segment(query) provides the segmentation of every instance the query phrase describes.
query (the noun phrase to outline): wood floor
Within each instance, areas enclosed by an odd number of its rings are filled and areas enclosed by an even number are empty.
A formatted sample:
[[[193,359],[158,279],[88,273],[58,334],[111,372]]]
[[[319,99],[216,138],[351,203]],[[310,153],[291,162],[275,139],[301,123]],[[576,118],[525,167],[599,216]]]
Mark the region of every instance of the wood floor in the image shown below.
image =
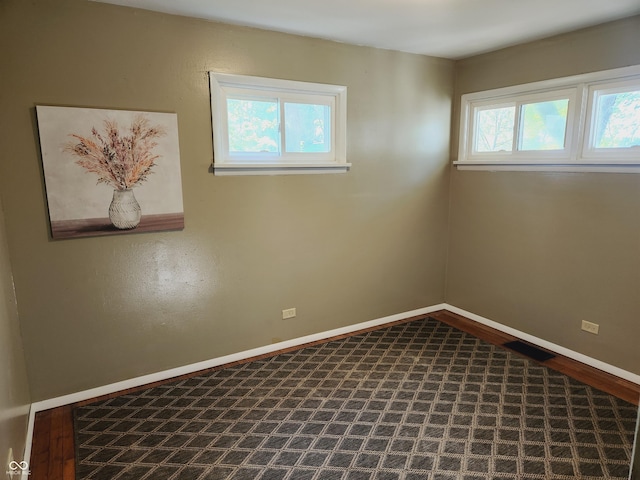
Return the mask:
[[[30,466],[31,473],[30,480],[75,480],[75,468],[72,409],[75,405],[69,405],[37,413],[35,419],[34,432]],[[629,402],[638,405],[640,397],[640,386],[628,381],[560,355],[546,361],[544,365],[556,370],[605,392],[609,393]],[[492,344],[501,345],[517,338],[470,320],[462,316],[444,310],[434,313],[403,320],[393,323],[402,323],[430,316],[442,322],[469,333]],[[321,343],[359,333],[387,327],[392,324],[373,328],[316,342]],[[241,363],[304,347],[300,346],[262,356],[237,362]],[[140,387],[109,395],[101,398],[113,397],[133,391],[147,388],[151,385]],[[197,372],[183,377],[199,375],[203,372]],[[92,399],[80,403],[87,404],[98,399]],[[170,379],[156,384],[169,382],[176,379]],[[212,370],[228,367],[227,365]]]

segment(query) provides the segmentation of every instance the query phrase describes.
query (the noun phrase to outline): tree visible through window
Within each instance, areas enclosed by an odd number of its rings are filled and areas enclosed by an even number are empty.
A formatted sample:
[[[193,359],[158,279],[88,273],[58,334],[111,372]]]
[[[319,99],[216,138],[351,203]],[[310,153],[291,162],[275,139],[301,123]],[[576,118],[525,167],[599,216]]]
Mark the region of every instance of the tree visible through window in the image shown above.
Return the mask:
[[[518,134],[517,151],[561,150],[565,148],[565,138],[569,100],[565,99],[554,100],[493,108],[476,108],[475,152],[481,153],[496,152],[512,152],[514,143],[514,135]],[[515,119],[518,110],[520,120],[517,133]]]
[[[538,171],[640,172],[640,65],[599,72],[594,72],[522,85],[515,85],[484,91],[462,94],[458,157],[453,164],[469,170]]]
[[[228,98],[227,103],[227,111],[229,130],[229,149],[231,153],[264,152],[278,153],[280,151],[278,130],[279,126],[279,114],[277,101],[265,101]]]
[[[210,72],[211,99],[214,157],[214,173],[221,174],[338,173],[346,172],[350,166],[346,161],[346,87],[342,86]]]
[[[476,118],[477,124],[475,150],[478,152],[489,152],[510,151],[512,150],[514,130],[515,106],[496,108],[486,109],[479,109]]]
[[[597,104],[593,144],[594,148],[625,148],[635,146],[640,146],[640,91],[625,92],[599,95],[597,99]]]

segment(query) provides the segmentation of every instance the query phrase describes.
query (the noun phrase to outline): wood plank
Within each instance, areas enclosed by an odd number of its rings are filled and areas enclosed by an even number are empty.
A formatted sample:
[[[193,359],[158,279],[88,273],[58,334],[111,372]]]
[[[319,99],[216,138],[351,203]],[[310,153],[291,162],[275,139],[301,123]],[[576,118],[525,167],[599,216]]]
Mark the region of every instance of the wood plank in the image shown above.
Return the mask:
[[[518,340],[513,336],[474,321],[467,319],[460,315],[443,310],[431,314],[431,317],[456,328],[495,345],[501,345],[507,342]]]
[[[29,465],[31,473],[30,480],[47,480],[49,468],[49,449],[51,426],[51,410],[36,413],[34,424],[34,430],[32,442],[32,451]]]
[[[34,433],[30,469],[31,473],[30,480],[75,480],[75,453],[73,439],[72,405],[65,406],[37,413],[34,425]]]
[[[62,479],[63,463],[63,444],[62,442],[64,426],[64,407],[52,409],[51,414],[51,423],[49,439],[49,453],[48,480],[57,480]]]
[[[62,420],[62,449],[63,453],[62,480],[75,480],[75,453],[74,436],[73,413],[73,408],[71,405],[62,406],[63,411]]]

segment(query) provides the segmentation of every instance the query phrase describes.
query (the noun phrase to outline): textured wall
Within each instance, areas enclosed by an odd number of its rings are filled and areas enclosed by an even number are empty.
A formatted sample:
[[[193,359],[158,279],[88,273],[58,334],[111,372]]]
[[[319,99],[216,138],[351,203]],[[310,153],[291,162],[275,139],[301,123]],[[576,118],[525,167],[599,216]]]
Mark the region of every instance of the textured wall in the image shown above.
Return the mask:
[[[27,422],[30,401],[26,371],[14,292],[13,280],[7,247],[3,210],[0,202],[0,474],[4,473],[9,449],[13,449],[13,460],[22,461],[26,438]]]
[[[0,189],[5,200],[6,220],[32,395],[36,401],[284,340],[443,302],[448,207],[450,118],[454,62],[225,25],[78,0],[4,0],[0,6],[0,44],[4,46],[0,91],[5,92],[0,117]],[[49,239],[45,192],[39,155],[34,107],[38,104],[166,111],[178,113],[186,230],[182,231],[54,241]],[[354,167],[348,174],[257,177],[216,177],[209,173],[212,151],[208,70],[346,85],[348,89],[348,160]],[[281,321],[282,308],[297,307],[295,320]]]
[[[640,351],[637,347],[640,330],[640,174],[485,172],[452,170],[450,242],[446,297],[449,303],[549,341],[640,375]],[[463,60],[456,64],[456,108],[453,131],[457,132],[460,94],[593,71],[640,64],[640,17],[636,17]],[[596,336],[579,330],[582,318],[600,324],[600,334]],[[457,139],[453,139],[453,157],[457,156]]]

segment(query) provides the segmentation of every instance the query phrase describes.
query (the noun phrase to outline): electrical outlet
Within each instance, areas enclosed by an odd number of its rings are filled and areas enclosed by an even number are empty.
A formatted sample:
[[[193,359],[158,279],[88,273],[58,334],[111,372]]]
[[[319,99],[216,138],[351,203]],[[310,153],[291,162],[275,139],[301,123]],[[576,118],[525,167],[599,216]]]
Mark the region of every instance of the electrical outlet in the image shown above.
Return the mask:
[[[599,325],[594,323],[583,320],[582,321],[582,330],[597,335],[599,332]]]
[[[288,308],[290,309],[286,309],[282,310],[282,318],[284,319],[288,319],[296,317],[296,308]]]

